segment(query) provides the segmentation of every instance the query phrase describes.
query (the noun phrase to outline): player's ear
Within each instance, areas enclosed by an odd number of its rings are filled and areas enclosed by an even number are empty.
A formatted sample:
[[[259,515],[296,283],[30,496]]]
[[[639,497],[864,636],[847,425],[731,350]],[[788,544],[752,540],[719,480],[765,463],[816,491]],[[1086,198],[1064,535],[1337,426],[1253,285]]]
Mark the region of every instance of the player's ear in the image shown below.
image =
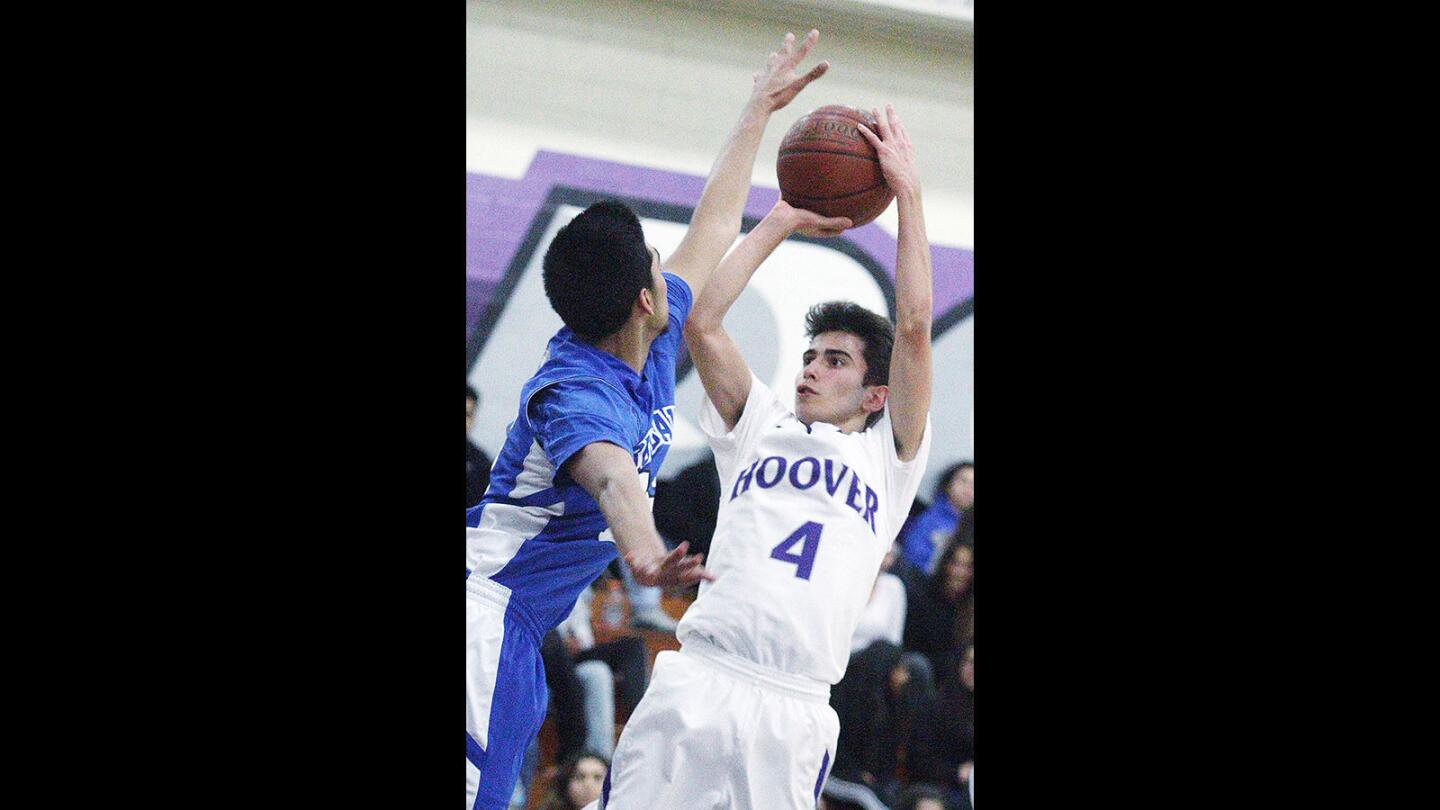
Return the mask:
[[[653,292],[647,287],[642,287],[639,295],[636,301],[636,305],[644,315],[652,315],[656,310],[656,302]]]
[[[878,412],[883,409],[888,398],[888,385],[880,385],[876,386],[866,386],[865,391],[865,396],[862,402],[862,406],[867,412],[872,413]]]

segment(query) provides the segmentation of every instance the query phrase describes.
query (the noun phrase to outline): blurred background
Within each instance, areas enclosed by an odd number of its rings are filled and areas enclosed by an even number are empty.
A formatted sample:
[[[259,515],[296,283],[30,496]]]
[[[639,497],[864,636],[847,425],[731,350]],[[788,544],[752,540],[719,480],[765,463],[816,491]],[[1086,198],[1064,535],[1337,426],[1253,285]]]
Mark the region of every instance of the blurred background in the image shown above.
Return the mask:
[[[892,685],[863,692],[886,706],[855,704],[847,710],[888,722],[863,733],[890,742],[891,753],[851,751],[837,761],[824,800],[831,807],[955,807],[965,782],[949,777],[934,799],[905,792],[933,782],[934,761],[907,759],[904,752],[936,742],[916,734],[962,735],[973,757],[973,714],[967,731],[914,726],[916,713],[973,712],[974,209],[974,0],[470,0],[466,7],[466,382],[479,394],[466,428],[469,441],[493,459],[515,414],[519,388],[539,364],[546,340],[561,326],[540,289],[539,261],[552,234],[595,198],[617,197],[633,205],[662,257],[678,243],[711,165],[750,92],[752,75],[788,33],[820,29],[820,42],[800,70],[827,59],[832,69],[772,118],[756,159],[746,229],[778,199],[775,165],[778,145],[789,126],[811,109],[833,103],[868,108],[893,103],[915,142],[935,271],[934,436],[926,480],[897,552],[896,583],[903,589],[901,634],[858,649],[851,670]],[[804,346],[803,312],[812,302],[849,299],[892,316],[896,213],[893,205],[874,222],[824,242],[788,241],[766,262],[725,323],[756,373],[778,391],[791,391]],[[676,428],[657,494],[657,521],[668,540],[709,544],[688,506],[709,489],[710,456],[694,424],[703,392],[686,361],[677,387]],[[528,790],[518,807],[564,806],[562,781],[587,769],[570,760],[595,739],[551,719],[541,736]],[[565,638],[576,661],[586,654],[574,641],[574,630],[592,647],[626,639],[629,605],[608,579],[586,596]],[[608,663],[616,687],[615,726],[617,734],[645,679],[619,658]],[[643,631],[649,661],[674,637]],[[678,616],[686,603],[666,598],[665,610]],[[663,514],[678,497],[684,514]]]

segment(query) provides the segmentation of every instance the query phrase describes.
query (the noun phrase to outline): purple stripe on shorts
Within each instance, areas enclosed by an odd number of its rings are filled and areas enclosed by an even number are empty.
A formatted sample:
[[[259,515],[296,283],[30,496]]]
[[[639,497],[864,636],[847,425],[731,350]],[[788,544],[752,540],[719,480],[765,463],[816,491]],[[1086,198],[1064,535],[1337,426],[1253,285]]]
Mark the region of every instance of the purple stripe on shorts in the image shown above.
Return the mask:
[[[817,804],[824,781],[830,758],[828,750],[826,750],[822,763],[817,781],[814,788],[814,799]]]
[[[605,810],[608,803],[608,796],[610,791],[611,781],[611,773],[613,770],[614,763],[612,760],[611,767],[607,769],[602,786],[602,792],[599,804],[599,810]]]

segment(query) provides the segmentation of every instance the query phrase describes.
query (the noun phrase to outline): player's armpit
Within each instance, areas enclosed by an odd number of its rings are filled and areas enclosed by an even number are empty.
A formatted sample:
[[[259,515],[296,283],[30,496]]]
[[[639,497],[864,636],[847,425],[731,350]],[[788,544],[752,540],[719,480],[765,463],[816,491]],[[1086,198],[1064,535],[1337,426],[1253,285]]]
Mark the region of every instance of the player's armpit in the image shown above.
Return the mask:
[[[752,373],[734,341],[723,328],[703,328],[695,321],[687,321],[684,334],[690,355],[708,398],[724,421],[726,432],[733,430],[743,414],[750,392]]]

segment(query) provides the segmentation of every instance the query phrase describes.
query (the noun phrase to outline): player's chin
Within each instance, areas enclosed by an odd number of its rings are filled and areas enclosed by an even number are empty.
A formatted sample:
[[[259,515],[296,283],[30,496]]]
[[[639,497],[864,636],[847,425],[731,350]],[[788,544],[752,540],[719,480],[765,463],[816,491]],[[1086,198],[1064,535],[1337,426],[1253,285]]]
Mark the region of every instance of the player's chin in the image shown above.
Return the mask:
[[[809,424],[815,420],[814,410],[806,400],[814,396],[814,395],[797,394],[797,398],[795,412],[797,419],[803,423]]]

